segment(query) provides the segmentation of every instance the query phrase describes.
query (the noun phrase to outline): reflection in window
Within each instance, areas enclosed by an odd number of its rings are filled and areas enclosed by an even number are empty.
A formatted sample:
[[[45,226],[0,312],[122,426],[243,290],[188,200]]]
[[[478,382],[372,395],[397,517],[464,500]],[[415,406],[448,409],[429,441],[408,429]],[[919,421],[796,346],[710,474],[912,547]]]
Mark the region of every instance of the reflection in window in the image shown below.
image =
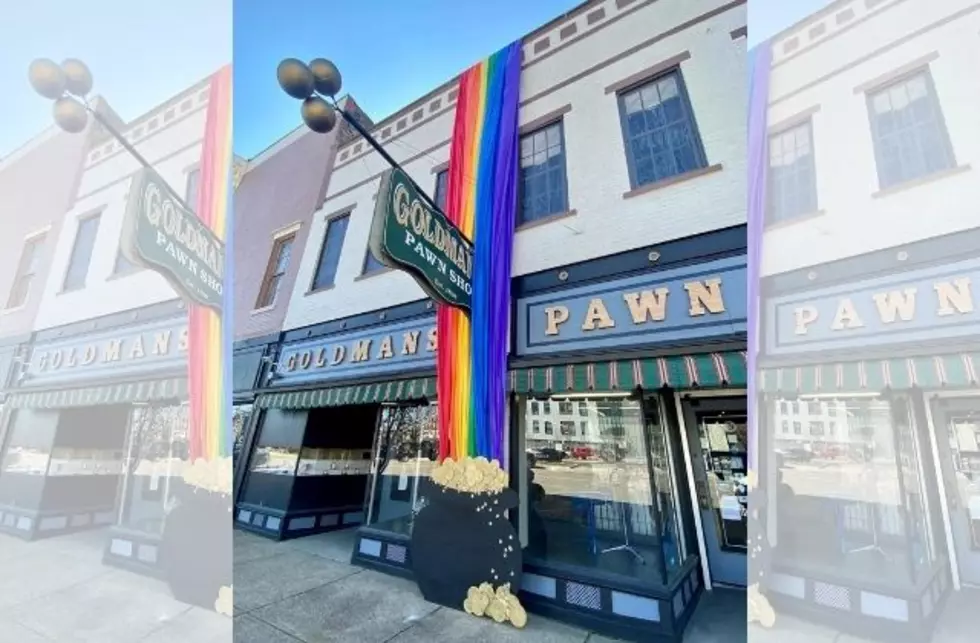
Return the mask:
[[[640,402],[623,398],[595,399],[585,402],[592,418],[575,422],[560,422],[558,436],[548,432],[550,423],[545,423],[545,434],[534,433],[530,412],[525,420],[525,446],[531,465],[527,476],[528,530],[528,558],[588,568],[625,576],[656,586],[681,565],[686,555],[678,519],[678,501],[674,487],[674,460],[665,428],[661,425],[658,403],[652,399],[646,412]]]
[[[381,421],[376,436],[371,465],[370,502],[366,524],[384,530],[407,535],[411,534],[414,516],[417,512],[418,493],[420,481],[430,475],[433,468],[437,465],[438,447],[437,407],[433,405],[423,406],[387,406],[383,408]]]
[[[823,431],[815,421],[806,432],[801,431],[773,436],[776,459],[774,506],[777,535],[776,555],[782,560],[792,560],[794,565],[833,570],[857,578],[876,578],[888,583],[912,584],[922,568],[936,561],[935,545],[929,523],[929,501],[923,480],[919,436],[907,398],[897,397],[890,400],[879,397],[855,397],[830,401],[836,415],[833,431]]]
[[[261,445],[254,450],[250,470],[252,472],[278,475],[291,476],[295,474],[299,455],[299,448],[290,446],[285,447],[279,446]]]
[[[246,429],[254,407],[250,404],[240,404],[233,407],[232,421],[234,442],[233,443],[233,461],[237,462],[244,444]]]
[[[183,485],[183,470],[188,454],[187,432],[189,419],[187,405],[151,406],[135,406],[131,414],[129,440],[123,468],[125,472],[122,491],[123,501],[120,506],[119,525],[145,533],[161,535],[168,506],[172,502],[179,486]],[[99,462],[97,466],[106,467],[109,462]],[[72,463],[75,467],[80,464],[76,457]],[[82,466],[93,463],[81,462]]]

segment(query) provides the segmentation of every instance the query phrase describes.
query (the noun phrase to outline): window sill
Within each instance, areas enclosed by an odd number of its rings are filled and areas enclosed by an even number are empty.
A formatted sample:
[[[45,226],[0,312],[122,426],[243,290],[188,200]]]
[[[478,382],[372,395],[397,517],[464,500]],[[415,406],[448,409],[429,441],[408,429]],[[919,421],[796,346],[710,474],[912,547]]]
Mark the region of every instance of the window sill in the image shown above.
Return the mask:
[[[83,285],[75,287],[67,288],[63,288],[56,293],[56,296],[60,296],[68,294],[77,293],[83,291],[87,286],[83,284]]]
[[[910,189],[924,185],[969,171],[971,168],[970,164],[966,164],[944,170],[939,171],[914,179],[897,184],[873,193],[871,198],[882,198]]]
[[[304,293],[304,296],[309,296],[323,293],[331,290],[335,288],[335,284],[330,284],[330,285],[317,288],[312,288]]]
[[[0,315],[14,314],[24,310],[26,307],[26,302],[25,304],[21,304],[17,306],[12,307],[4,308],[0,311]]]
[[[632,189],[622,195],[622,199],[628,199],[657,190],[706,175],[721,171],[724,167],[720,164],[716,164],[695,170],[694,170]]]
[[[275,303],[259,308],[254,309],[248,314],[255,316],[263,314],[271,311],[275,309]]]
[[[763,230],[765,232],[791,227],[796,224],[810,221],[825,216],[826,212],[822,208],[811,212],[798,215],[788,219],[765,224]]]
[[[145,271],[141,268],[139,269],[121,272],[116,272],[108,276],[106,279],[107,282],[115,281],[121,279],[138,274]]]
[[[369,272],[365,272],[360,275],[353,280],[356,282],[362,281],[380,275],[389,273],[394,271],[394,268],[384,267],[382,268],[376,269]]]
[[[553,214],[534,220],[519,224],[515,229],[515,233],[534,228],[575,216],[577,216],[577,211],[574,209],[570,209],[566,211]]]

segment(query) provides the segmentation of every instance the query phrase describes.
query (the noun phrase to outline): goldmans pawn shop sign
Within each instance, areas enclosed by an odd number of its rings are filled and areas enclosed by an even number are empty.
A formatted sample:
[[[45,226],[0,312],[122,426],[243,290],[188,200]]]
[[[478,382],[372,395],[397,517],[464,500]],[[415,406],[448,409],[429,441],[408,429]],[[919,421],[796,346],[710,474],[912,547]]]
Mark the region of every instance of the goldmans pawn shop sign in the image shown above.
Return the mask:
[[[132,262],[162,274],[184,297],[194,303],[220,311],[222,304],[222,287],[224,268],[224,243],[194,213],[186,209],[176,198],[167,183],[154,171],[144,168],[134,176],[124,224],[121,247],[124,256]]]
[[[472,291],[473,245],[445,215],[425,202],[405,172],[399,169],[390,169],[383,175],[376,203],[369,245],[371,251],[382,264],[411,274],[427,294],[436,301],[470,312]]]

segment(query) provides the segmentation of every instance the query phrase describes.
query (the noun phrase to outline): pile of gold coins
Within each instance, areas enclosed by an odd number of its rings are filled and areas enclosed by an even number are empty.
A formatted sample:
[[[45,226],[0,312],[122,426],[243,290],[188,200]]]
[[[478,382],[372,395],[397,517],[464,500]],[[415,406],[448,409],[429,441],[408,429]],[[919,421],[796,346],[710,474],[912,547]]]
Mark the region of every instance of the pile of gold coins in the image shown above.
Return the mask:
[[[189,485],[209,492],[230,494],[233,475],[233,463],[231,457],[207,461],[201,458],[196,460],[184,470],[182,478]]]
[[[450,458],[446,458],[441,464],[432,471],[431,477],[434,482],[444,487],[467,493],[477,494],[490,493],[498,493],[508,486],[509,479],[507,474],[500,466],[498,460],[488,461],[484,456],[473,458],[467,458],[457,462]]]
[[[225,616],[231,617],[233,610],[233,591],[231,586],[224,586],[220,588],[219,593],[214,605],[216,612]]]
[[[480,617],[487,616],[499,624],[508,621],[519,630],[527,625],[527,613],[520,603],[518,598],[511,593],[509,583],[502,585],[495,590],[490,583],[485,582],[478,586],[470,587],[463,605],[465,611],[469,614]]]

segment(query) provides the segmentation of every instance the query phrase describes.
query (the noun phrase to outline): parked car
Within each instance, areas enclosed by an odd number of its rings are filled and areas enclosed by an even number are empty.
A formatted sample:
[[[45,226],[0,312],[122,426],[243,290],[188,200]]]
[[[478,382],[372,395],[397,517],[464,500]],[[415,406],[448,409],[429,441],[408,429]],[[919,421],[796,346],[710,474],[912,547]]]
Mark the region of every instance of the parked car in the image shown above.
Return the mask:
[[[591,458],[596,455],[596,451],[593,447],[587,446],[577,446],[572,449],[572,457],[578,459],[582,459],[582,460]]]
[[[555,462],[561,462],[568,456],[565,452],[561,450],[549,447],[543,447],[545,448],[534,449],[534,454],[536,461]]]

